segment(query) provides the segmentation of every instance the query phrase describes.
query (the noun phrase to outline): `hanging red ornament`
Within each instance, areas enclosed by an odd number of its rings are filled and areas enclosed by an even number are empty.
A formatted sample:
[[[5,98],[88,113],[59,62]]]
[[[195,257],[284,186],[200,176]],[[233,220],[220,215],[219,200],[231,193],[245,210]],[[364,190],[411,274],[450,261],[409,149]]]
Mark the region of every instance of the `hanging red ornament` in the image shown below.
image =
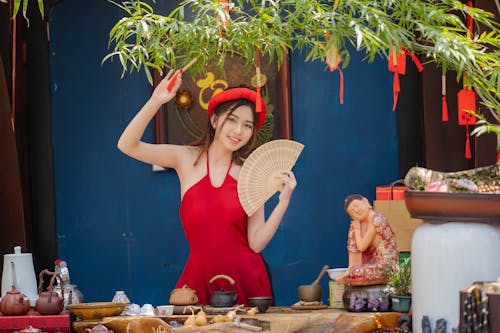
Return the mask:
[[[469,130],[468,126],[476,124],[476,117],[468,111],[476,112],[476,97],[475,92],[468,88],[464,88],[458,92],[458,121],[459,125],[466,125],[466,137],[465,158],[469,159],[473,156],[471,154],[470,143],[470,137]]]
[[[344,94],[344,79],[343,72],[339,65],[342,61],[342,57],[339,55],[337,47],[334,45],[330,48],[325,48],[325,56],[328,67],[331,72],[338,70],[339,74],[339,96],[340,104],[343,104],[344,100],[343,98]],[[330,36],[329,32],[326,32],[326,42],[328,43]]]
[[[223,7],[227,15],[227,17],[220,15],[217,18],[218,23],[219,21],[219,28],[223,27],[221,26],[227,27],[229,24],[229,19],[228,21],[229,13],[230,13],[228,0],[217,0],[224,5],[223,6]]]
[[[388,63],[388,71],[394,72],[393,89],[393,95],[394,101],[392,110],[394,111],[396,107],[399,93],[400,91],[400,87],[399,74],[404,75],[406,72],[406,56],[410,56],[417,68],[419,72],[423,72],[423,67],[418,58],[412,53],[408,51],[403,47],[401,47],[401,51],[397,52],[394,50],[389,50]]]
[[[256,56],[255,60],[257,88],[256,89],[257,94],[256,95],[256,101],[255,106],[256,104],[256,113],[259,114],[262,110],[261,104],[262,100],[261,92],[261,88],[263,84],[262,80],[262,76],[260,66],[260,53],[258,49],[256,49]]]
[[[228,0],[220,0],[221,3],[224,3],[224,8],[227,14],[229,14],[229,5]]]
[[[473,20],[471,15],[467,14],[467,23],[469,38],[472,39],[473,35]],[[473,5],[472,1],[468,1],[467,4],[468,7],[472,8],[473,6]]]
[[[469,112],[476,112],[476,93],[472,90],[468,84],[468,80],[465,74],[463,74],[463,89],[459,91],[457,95],[458,99],[457,103],[458,105],[458,121],[459,125],[464,125],[466,129],[465,158],[470,160],[472,157],[470,143],[469,125],[476,125],[476,119],[475,115]],[[472,40],[473,34],[473,21],[471,16],[467,13],[467,19],[468,35]],[[468,1],[466,6],[473,8],[472,1]]]

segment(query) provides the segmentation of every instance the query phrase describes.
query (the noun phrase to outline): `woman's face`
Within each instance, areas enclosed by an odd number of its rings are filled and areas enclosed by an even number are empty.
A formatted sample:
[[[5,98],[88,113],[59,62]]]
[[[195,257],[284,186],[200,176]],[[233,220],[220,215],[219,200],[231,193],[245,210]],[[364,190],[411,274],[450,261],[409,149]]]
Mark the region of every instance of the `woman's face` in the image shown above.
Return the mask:
[[[213,118],[212,123],[215,129],[215,140],[219,140],[222,144],[232,151],[236,151],[243,147],[251,139],[254,129],[254,119],[252,109],[246,105],[238,106],[233,112],[226,112]]]
[[[347,209],[347,211],[350,217],[354,220],[362,221],[363,220],[367,218],[369,213],[371,209],[371,206],[366,198],[361,200],[357,199],[352,201],[349,205]]]

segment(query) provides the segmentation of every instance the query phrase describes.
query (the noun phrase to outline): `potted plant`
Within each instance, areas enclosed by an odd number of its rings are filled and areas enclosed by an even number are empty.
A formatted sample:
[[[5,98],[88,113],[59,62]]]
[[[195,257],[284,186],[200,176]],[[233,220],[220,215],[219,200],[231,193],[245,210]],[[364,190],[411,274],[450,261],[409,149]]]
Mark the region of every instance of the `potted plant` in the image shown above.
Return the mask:
[[[410,308],[411,304],[411,261],[407,259],[397,265],[387,274],[388,280],[388,284],[390,288],[389,295],[391,302],[393,311],[402,312],[408,312]]]

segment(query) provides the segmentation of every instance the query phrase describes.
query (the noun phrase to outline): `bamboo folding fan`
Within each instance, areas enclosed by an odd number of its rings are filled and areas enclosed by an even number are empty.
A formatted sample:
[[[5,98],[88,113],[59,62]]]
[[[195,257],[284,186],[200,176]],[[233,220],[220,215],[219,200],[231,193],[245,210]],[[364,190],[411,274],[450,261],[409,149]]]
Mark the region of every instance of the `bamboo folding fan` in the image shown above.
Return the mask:
[[[291,140],[280,139],[268,142],[262,145],[252,152],[243,164],[239,175],[238,184],[238,193],[241,204],[246,213],[250,216],[268,200],[273,195],[281,188],[281,182],[278,177],[281,171],[290,171],[293,167],[303,149],[304,145],[298,142]]]

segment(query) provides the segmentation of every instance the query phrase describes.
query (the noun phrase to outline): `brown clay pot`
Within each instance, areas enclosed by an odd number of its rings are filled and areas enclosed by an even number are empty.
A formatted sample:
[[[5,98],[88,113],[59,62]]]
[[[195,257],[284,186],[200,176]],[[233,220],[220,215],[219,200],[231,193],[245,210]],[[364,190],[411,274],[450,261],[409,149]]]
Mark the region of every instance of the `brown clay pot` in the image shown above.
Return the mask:
[[[324,265],[321,271],[315,281],[309,285],[305,285],[299,286],[298,291],[299,296],[301,301],[310,302],[321,301],[322,295],[322,289],[320,284],[319,286],[319,282],[329,268],[329,265]]]
[[[13,284],[12,290],[7,292],[3,297],[0,304],[0,312],[5,315],[13,316],[17,316],[24,315],[30,310],[30,305],[29,301],[26,296],[16,289]]]
[[[58,273],[51,272],[46,269],[40,272],[39,279],[39,297],[35,304],[35,310],[43,315],[57,315],[63,310],[64,306],[64,293],[61,298],[58,293],[53,291],[53,285],[56,278],[58,278],[61,285],[62,285],[61,279]],[[42,292],[43,288],[43,277],[45,274],[52,275],[47,291]]]

